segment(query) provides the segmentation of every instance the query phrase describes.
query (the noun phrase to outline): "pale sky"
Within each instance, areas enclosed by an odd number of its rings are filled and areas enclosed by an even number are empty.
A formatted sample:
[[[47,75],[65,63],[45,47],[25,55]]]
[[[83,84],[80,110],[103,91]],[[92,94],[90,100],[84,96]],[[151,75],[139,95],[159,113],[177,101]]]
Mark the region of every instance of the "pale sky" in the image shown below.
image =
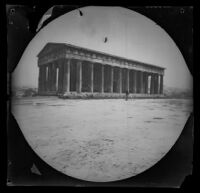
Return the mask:
[[[118,7],[99,7],[88,7],[80,8],[83,14],[81,17],[78,10],[72,11],[52,21],[39,32],[28,45],[18,65],[13,74],[13,86],[25,86],[38,87],[38,78],[37,55],[45,45],[47,42],[67,43],[111,54],[160,66],[166,68],[164,78],[164,85],[180,88],[192,88],[192,82],[193,80],[182,55],[176,45],[166,32],[154,22],[146,17],[129,9]],[[107,44],[103,41],[105,37],[109,38]]]

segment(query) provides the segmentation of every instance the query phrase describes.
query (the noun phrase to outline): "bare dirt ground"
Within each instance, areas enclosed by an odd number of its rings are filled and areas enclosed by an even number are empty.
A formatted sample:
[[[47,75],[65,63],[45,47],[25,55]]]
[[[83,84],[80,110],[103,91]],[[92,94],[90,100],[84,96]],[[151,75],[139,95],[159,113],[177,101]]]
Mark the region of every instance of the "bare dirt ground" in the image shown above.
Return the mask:
[[[89,181],[103,182],[124,179],[138,174],[152,166],[164,156],[171,148],[179,136],[192,110],[192,101],[187,99],[144,99],[130,100],[126,101],[122,99],[90,100],[65,100],[54,97],[35,97],[33,98],[26,98],[13,100],[12,111],[25,137],[33,149],[41,158],[58,171],[73,177]]]

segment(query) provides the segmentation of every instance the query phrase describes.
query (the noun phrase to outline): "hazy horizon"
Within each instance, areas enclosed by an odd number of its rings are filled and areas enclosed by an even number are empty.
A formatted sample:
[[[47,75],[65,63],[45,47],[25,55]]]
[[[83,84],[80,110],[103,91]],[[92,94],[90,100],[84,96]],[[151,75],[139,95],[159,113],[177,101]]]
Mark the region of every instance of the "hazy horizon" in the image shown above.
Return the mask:
[[[80,9],[84,16],[80,16],[78,9],[67,13],[52,21],[39,32],[28,45],[21,58],[13,74],[13,79],[12,83],[14,87],[22,87],[24,86],[38,88],[38,73],[37,58],[36,56],[48,42],[66,43],[99,51],[151,64],[160,66],[166,68],[164,78],[164,86],[186,89],[192,89],[193,78],[189,71],[181,53],[174,42],[165,31],[154,22],[146,17],[129,9],[118,7],[85,7]],[[105,37],[109,38],[107,44],[103,41]]]

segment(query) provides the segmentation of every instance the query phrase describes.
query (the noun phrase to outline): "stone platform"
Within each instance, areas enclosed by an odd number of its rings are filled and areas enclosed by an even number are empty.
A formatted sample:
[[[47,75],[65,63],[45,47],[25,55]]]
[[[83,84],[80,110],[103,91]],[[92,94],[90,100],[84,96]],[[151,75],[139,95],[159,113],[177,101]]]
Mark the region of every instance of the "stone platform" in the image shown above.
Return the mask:
[[[41,92],[37,94],[39,95],[48,96],[58,96],[59,98],[66,99],[121,99],[126,97],[126,94],[124,93],[99,93],[81,92],[83,93],[71,92],[62,94],[58,94],[54,92],[47,92],[41,93]],[[165,95],[155,94],[146,94],[134,93],[130,93],[128,96],[129,99],[140,98],[163,98],[164,96]]]

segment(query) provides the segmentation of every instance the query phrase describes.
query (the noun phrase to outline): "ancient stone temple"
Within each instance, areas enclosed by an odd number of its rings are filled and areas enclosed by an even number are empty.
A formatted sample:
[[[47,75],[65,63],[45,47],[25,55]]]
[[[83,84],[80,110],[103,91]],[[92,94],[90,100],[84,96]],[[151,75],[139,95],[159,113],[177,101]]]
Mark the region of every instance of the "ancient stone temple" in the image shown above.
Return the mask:
[[[131,94],[128,96],[144,96],[149,97],[162,96],[163,92],[163,84],[164,68],[150,64],[145,63],[101,52],[63,43],[47,43],[37,56],[38,58],[39,75],[38,86],[38,95],[51,95],[68,96],[72,95],[81,96],[87,95],[88,96],[104,96],[117,97],[124,96],[127,90]]]

